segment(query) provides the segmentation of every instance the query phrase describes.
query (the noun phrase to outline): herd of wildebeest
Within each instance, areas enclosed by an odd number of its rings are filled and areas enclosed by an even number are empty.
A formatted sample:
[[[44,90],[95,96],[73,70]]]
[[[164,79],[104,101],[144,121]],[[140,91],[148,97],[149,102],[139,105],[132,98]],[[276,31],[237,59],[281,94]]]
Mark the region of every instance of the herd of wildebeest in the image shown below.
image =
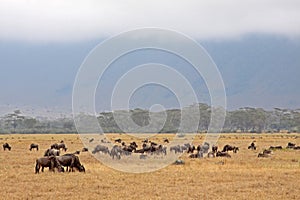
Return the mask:
[[[44,168],[49,168],[50,171],[55,171],[56,168],[58,172],[68,171],[73,172],[75,168],[80,172],[85,172],[85,167],[80,162],[78,155],[81,152],[87,152],[88,148],[84,147],[81,151],[76,151],[72,153],[66,153],[67,149],[66,145],[63,140],[58,143],[52,144],[49,149],[46,150],[43,157],[36,159],[35,173],[39,173],[40,169],[43,173]],[[142,141],[141,147],[139,148],[138,144],[134,141],[128,144],[120,139],[115,139],[112,148],[110,149],[104,144],[97,144],[92,151],[92,154],[102,154],[111,156],[112,159],[121,159],[122,156],[129,156],[133,154],[138,154],[140,159],[147,159],[148,156],[155,155],[167,155],[167,146],[153,142],[147,139]],[[189,143],[181,145],[177,145],[169,147],[169,152],[177,154],[186,152],[189,154],[189,158],[201,158],[206,157],[210,158],[217,157],[224,157],[231,158],[230,151],[236,154],[239,150],[239,147],[226,144],[220,152],[217,145],[211,145],[206,142],[197,146]],[[258,157],[270,157],[274,150],[282,150],[283,146],[270,146],[269,148],[258,154]],[[296,146],[293,142],[288,142],[286,149],[300,150],[300,146]],[[3,146],[4,151],[7,150],[11,151],[12,147],[8,143],[4,143]],[[31,144],[29,150],[39,150],[39,144]],[[249,150],[256,150],[255,140],[248,147]],[[101,139],[100,143],[111,143],[110,141]],[[89,143],[97,142],[93,139],[89,139]],[[165,143],[169,143],[169,141],[166,137],[163,142]],[[62,150],[66,154],[60,155]]]

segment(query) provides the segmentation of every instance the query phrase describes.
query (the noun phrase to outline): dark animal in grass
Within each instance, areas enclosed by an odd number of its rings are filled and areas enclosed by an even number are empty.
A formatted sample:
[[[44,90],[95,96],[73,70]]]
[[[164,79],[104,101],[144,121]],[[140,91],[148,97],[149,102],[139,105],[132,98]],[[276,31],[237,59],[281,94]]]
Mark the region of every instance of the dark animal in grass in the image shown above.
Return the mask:
[[[58,149],[56,150],[64,149],[62,150],[67,151],[67,148],[65,144],[63,143],[56,143],[50,146],[52,147],[49,148],[54,149]]]
[[[179,145],[174,146],[170,147],[170,152],[174,151],[175,154],[179,153],[183,153],[183,148]]]
[[[264,149],[263,154],[269,154],[269,155],[273,153],[271,150]]]
[[[47,149],[44,154],[44,156],[59,156],[60,154],[60,150],[54,149]]]
[[[39,173],[40,168],[42,168],[41,171],[44,172],[44,168],[46,167],[50,169],[49,170],[54,172],[54,169],[57,168],[59,172],[64,172],[64,170],[62,166],[60,164],[55,156],[51,156],[49,157],[43,157],[36,160],[36,162],[35,173]]]
[[[296,146],[292,149],[296,150],[300,150],[300,146]]]
[[[115,145],[111,150],[110,154],[113,159],[116,157],[116,158],[120,160],[121,159],[121,155],[123,150],[119,146]]]
[[[10,152],[11,151],[11,147],[8,143],[4,143],[3,146],[4,152],[7,148]]]
[[[117,139],[113,141],[115,141],[115,143],[121,143],[123,141],[121,139]]]
[[[194,153],[195,148],[196,149],[194,145],[192,145],[188,147],[187,153]]]
[[[282,150],[283,149],[282,146],[270,146],[269,149],[272,150]]]
[[[92,152],[94,154],[98,152],[101,152],[105,154],[109,154],[110,152],[108,148],[109,147],[107,147],[103,145],[97,145]]]
[[[226,157],[231,158],[231,155],[226,152],[222,152],[218,151],[216,154],[216,157]]]
[[[94,138],[91,138],[89,141],[89,143],[93,142],[94,140]]]
[[[160,155],[166,155],[167,153],[167,147],[166,147],[162,145],[157,145],[159,146],[151,146],[151,150],[149,151],[153,154]]]
[[[208,153],[210,145],[208,145],[210,144],[206,142],[202,145],[199,145],[197,148],[198,151],[203,151],[203,153]]]
[[[249,147],[248,145],[248,149],[255,150],[256,150],[256,147],[253,141],[250,145]]]
[[[80,151],[76,151],[72,154],[76,154],[79,155],[80,153]]]
[[[65,154],[61,156],[58,156],[57,159],[58,161],[62,166],[67,167],[67,172],[69,167],[69,173],[70,171],[74,172],[74,168],[75,168],[80,172],[85,172],[85,168],[84,167],[80,162],[79,157],[73,154]]]
[[[240,149],[238,147],[232,146],[227,144],[227,145],[224,146],[222,152],[234,151],[232,152],[236,153],[238,153],[236,152]]]
[[[265,158],[270,157],[270,154],[264,153],[260,153],[259,152],[258,157],[262,157]]]
[[[189,155],[189,158],[203,158],[203,152],[202,151],[198,151],[197,153]]]
[[[215,153],[218,151],[218,146],[214,145],[212,147],[212,152]]]
[[[297,145],[295,143],[288,142],[288,144],[286,148],[290,148],[292,149]]]
[[[82,150],[82,152],[87,152],[88,150],[88,148],[84,147]]]
[[[169,141],[166,137],[163,142],[165,143],[169,143]]]
[[[37,144],[32,143],[30,146],[29,150],[32,151],[34,149],[36,149],[38,152],[39,148],[39,145]]]

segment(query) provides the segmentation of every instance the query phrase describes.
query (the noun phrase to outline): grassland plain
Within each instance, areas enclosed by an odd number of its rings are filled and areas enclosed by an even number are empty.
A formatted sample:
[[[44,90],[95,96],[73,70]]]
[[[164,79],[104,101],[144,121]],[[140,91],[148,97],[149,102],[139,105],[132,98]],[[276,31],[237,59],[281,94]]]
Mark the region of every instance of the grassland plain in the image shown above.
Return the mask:
[[[231,153],[232,158],[219,158],[190,159],[186,153],[180,157],[185,160],[185,165],[171,165],[155,172],[138,174],[124,173],[107,167],[100,162],[87,152],[83,152],[79,156],[86,169],[86,173],[75,172],[71,173],[52,173],[47,170],[43,173],[35,174],[34,170],[36,158],[41,157],[46,149],[53,143],[64,140],[68,147],[68,153],[84,148],[78,134],[35,134],[29,135],[13,134],[11,135],[0,135],[0,144],[7,142],[12,146],[11,152],[0,150],[0,199],[274,199],[300,199],[300,150],[278,150],[269,158],[257,158],[258,153],[272,145],[281,145],[285,147],[289,141],[300,145],[300,134],[222,134],[218,141],[218,146],[221,147],[226,144],[238,146],[241,150],[236,154]],[[172,138],[171,134],[161,134],[153,136],[152,140],[162,143],[163,138]],[[108,134],[109,139],[122,138],[128,141],[132,139],[126,135],[114,134]],[[197,145],[201,143],[206,135],[200,135],[195,136],[193,144]],[[29,151],[30,143],[37,143],[41,146],[39,151]],[[258,148],[254,151],[248,150],[247,146],[255,139]]]

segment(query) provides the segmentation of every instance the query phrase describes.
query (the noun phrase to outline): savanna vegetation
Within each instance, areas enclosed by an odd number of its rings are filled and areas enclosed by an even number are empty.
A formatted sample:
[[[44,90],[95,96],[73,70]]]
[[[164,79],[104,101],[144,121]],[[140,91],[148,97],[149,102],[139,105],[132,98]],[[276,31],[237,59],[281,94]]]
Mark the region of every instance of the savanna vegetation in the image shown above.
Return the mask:
[[[230,111],[226,111],[226,120],[222,131],[225,133],[242,132],[240,133],[247,132],[257,133],[266,132],[272,133],[285,132],[300,132],[300,110],[294,110],[275,108],[272,110],[265,110],[261,108],[255,108],[245,107],[237,110]],[[0,133],[75,133],[76,129],[72,118],[64,118],[52,119],[24,116],[20,110],[15,110],[14,112],[6,114],[0,118]],[[190,118],[188,122],[192,123],[198,118],[193,116],[193,110],[198,107],[200,111],[200,118],[198,132],[206,132],[210,123],[211,107],[205,104],[199,103],[201,104],[195,104],[182,110],[178,109],[170,109],[166,111],[166,122],[160,132],[165,133],[173,133],[178,131],[180,123],[181,112],[185,111],[190,113]],[[128,111],[114,111],[114,113],[120,115],[129,113],[134,122],[142,127],[149,124],[151,120],[154,126],[163,120],[164,122],[164,114],[160,112],[152,113],[152,117],[150,120],[150,112],[141,108]],[[122,133],[122,131],[116,123],[112,112],[102,112],[97,115],[98,120],[104,132],[109,133]],[[79,119],[86,120],[94,117],[87,114],[82,113],[77,116]],[[221,111],[221,108],[214,108],[216,112]],[[89,131],[89,123],[87,123],[85,128]],[[130,132],[139,132],[139,130],[133,130]],[[185,130],[184,132],[189,132],[189,130]]]
[[[34,174],[35,160],[43,155],[44,151],[52,144],[63,140],[68,147],[68,153],[83,149],[83,145],[79,136],[75,134],[8,134],[0,135],[0,144],[9,143],[12,147],[11,151],[0,149],[0,180],[1,184],[0,199],[300,199],[300,150],[284,149],[289,141],[300,146],[300,135],[295,133],[285,134],[250,134],[240,133],[238,134],[221,134],[217,144],[220,148],[226,144],[230,144],[239,147],[239,153],[230,153],[232,158],[188,158],[188,154],[184,154],[179,158],[186,162],[182,165],[170,165],[155,172],[135,174],[120,172],[103,165],[88,152],[81,152],[79,156],[81,162],[85,167],[86,173],[74,172],[54,173],[47,170],[43,173]],[[283,145],[283,150],[274,150],[272,155],[267,158],[257,158],[258,153],[271,146]],[[156,134],[150,139],[161,144],[164,138],[171,138],[172,134]],[[107,134],[110,139],[122,138],[126,143],[131,139],[123,134]],[[197,145],[203,142],[206,134],[198,134],[194,139],[193,144]],[[39,144],[40,149],[29,151],[29,147],[31,143]],[[248,150],[248,145],[255,140],[257,150]]]

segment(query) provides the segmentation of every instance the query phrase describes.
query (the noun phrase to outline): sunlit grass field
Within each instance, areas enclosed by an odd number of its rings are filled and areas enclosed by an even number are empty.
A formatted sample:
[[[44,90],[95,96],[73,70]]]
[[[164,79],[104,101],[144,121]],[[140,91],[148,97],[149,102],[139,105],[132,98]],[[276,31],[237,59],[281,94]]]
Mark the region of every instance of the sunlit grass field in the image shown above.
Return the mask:
[[[87,152],[81,152],[79,156],[81,163],[86,167],[86,173],[75,172],[55,173],[49,172],[47,168],[44,173],[34,174],[35,160],[43,155],[45,150],[52,144],[64,140],[68,148],[68,153],[83,149],[83,145],[79,136],[75,134],[66,135],[62,134],[36,134],[28,135],[14,134],[12,135],[0,135],[0,180],[1,184],[0,199],[275,199],[300,199],[300,150],[278,150],[269,158],[257,158],[258,153],[271,146],[281,145],[285,148],[288,142],[292,142],[300,146],[300,134],[222,134],[218,141],[219,149],[226,144],[238,146],[240,150],[237,154],[230,152],[232,158],[214,158],[190,159],[186,153],[180,157],[185,161],[185,165],[172,165],[157,171],[149,173],[135,174],[120,172],[105,166]],[[172,134],[157,134],[151,140],[163,144],[163,138],[173,138]],[[109,139],[123,138],[128,143],[132,138],[122,134],[108,134]],[[206,135],[200,134],[194,138],[194,145],[201,144]],[[40,150],[29,151],[29,146],[32,142],[39,144]],[[246,149],[254,139],[258,148],[254,151]],[[12,147],[12,151],[3,151],[2,146],[7,141]]]

